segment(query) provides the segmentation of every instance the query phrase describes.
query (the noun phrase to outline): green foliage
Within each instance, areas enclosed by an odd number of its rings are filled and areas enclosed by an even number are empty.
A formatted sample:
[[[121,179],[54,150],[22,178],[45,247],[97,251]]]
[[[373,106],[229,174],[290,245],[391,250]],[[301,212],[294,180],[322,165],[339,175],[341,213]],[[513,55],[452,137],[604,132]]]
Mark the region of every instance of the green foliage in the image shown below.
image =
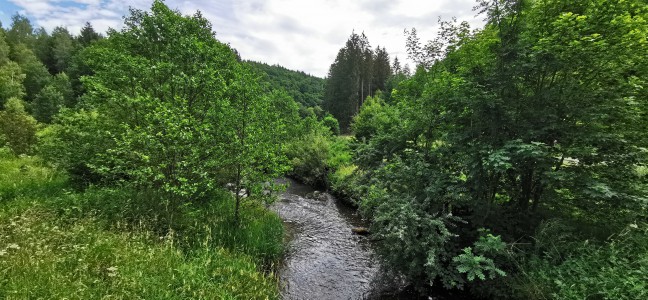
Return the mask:
[[[21,98],[25,93],[23,83],[25,79],[25,75],[22,71],[19,65],[11,61],[9,61],[4,64],[0,65],[0,109],[4,108],[5,103],[11,98]]]
[[[78,43],[83,47],[86,47],[90,45],[94,42],[103,38],[101,34],[96,32],[90,22],[86,22],[79,35],[77,38]]]
[[[67,29],[59,26],[53,29],[50,39],[51,47],[51,57],[53,65],[49,67],[53,74],[57,74],[62,72],[66,72],[71,63],[73,57],[76,52],[78,47],[77,43]]]
[[[0,29],[0,65],[3,65],[9,61],[9,56],[10,50],[9,46],[6,41],[6,37],[3,30]]]
[[[114,147],[115,141],[105,132],[119,129],[107,127],[112,124],[107,120],[105,115],[101,115],[95,110],[82,110],[77,111],[69,110],[64,110],[56,117],[56,123],[47,127],[38,134],[39,140],[39,154],[47,161],[68,172],[73,183],[80,186],[114,181],[123,177],[123,174],[109,174],[96,167],[102,165],[102,156],[107,148]]]
[[[286,154],[290,161],[292,168],[288,174],[309,185],[321,187],[331,187],[333,175],[340,168],[351,165],[352,161],[352,155],[349,146],[348,138],[343,136],[335,136],[324,121],[319,121],[313,116],[301,120],[298,125],[297,137],[291,140],[286,149]]]
[[[59,91],[52,85],[48,85],[40,91],[34,100],[34,110],[33,108],[34,115],[38,121],[45,123],[49,123],[52,121],[52,117],[58,112],[65,102],[63,94]]]
[[[275,107],[277,94],[266,94],[261,88],[255,75],[238,61],[233,49],[215,39],[209,22],[198,14],[192,17],[184,17],[156,0],[150,13],[133,9],[122,32],[111,32],[107,38],[94,43],[80,54],[94,75],[85,77],[84,84],[87,91],[79,107],[83,110],[64,114],[57,121],[51,138],[53,154],[44,155],[70,170],[73,175],[95,174],[104,179],[127,181],[145,189],[157,189],[165,191],[175,201],[205,200],[227,183],[233,183],[240,189],[244,188],[262,198],[261,185],[284,170],[281,143],[286,131],[282,116],[286,114]],[[88,152],[77,151],[78,140],[93,140]],[[77,153],[72,158],[57,153]]]
[[[351,124],[352,118],[358,113],[366,98],[374,95],[380,89],[385,89],[385,85],[392,72],[389,64],[390,60],[385,48],[378,47],[375,52],[371,50],[368,39],[364,34],[360,35],[352,33],[344,47],[340,49],[334,62],[330,67],[325,88],[325,95],[323,105],[324,109],[333,115],[339,122],[342,133],[348,132]]]
[[[278,65],[269,65],[264,63],[251,61],[246,61],[252,68],[263,74],[262,79],[268,82],[272,87],[284,89],[292,99],[298,103],[302,108],[316,107],[321,105],[324,91],[324,84],[325,80],[305,73],[300,71],[292,71]]]
[[[289,174],[298,178],[303,182],[309,185],[321,187],[326,185],[326,179],[329,171],[327,161],[329,157],[330,137],[325,134],[310,133],[294,140],[287,147],[286,154],[290,160],[290,165],[293,167]]]
[[[645,81],[648,63],[644,55],[648,33],[648,9],[638,1],[553,1],[480,1],[479,7],[489,20],[484,30],[471,31],[465,23],[441,22],[439,37],[422,47],[414,30],[408,33],[408,52],[419,65],[415,75],[399,83],[389,95],[389,103],[374,98],[366,100],[353,126],[356,138],[354,159],[366,189],[366,195],[361,201],[361,211],[374,219],[373,230],[380,236],[380,251],[387,264],[421,287],[440,281],[448,287],[459,287],[468,283],[471,289],[489,285],[475,280],[505,274],[515,278],[520,271],[508,257],[480,253],[479,228],[488,228],[506,243],[534,244],[532,237],[544,219],[553,217],[580,224],[578,239],[597,239],[615,232],[628,223],[646,216],[645,180],[636,170],[647,163],[646,104],[637,100],[645,98]],[[495,291],[497,285],[491,283],[490,290]]]
[[[64,73],[60,73],[53,77],[50,83],[41,90],[36,96],[33,102],[33,113],[37,120],[44,123],[51,123],[54,117],[62,107],[68,106],[72,106],[74,102],[73,97],[74,99],[72,88],[68,76]]]
[[[340,133],[340,129],[338,121],[332,115],[328,114],[327,115],[326,114],[322,120],[323,127],[324,126],[328,128],[329,128],[334,135],[339,135]]]
[[[395,118],[395,110],[384,102],[379,95],[375,97],[367,97],[366,101],[364,102],[359,114],[353,119],[352,130],[356,138],[362,140],[371,138],[379,132],[385,132],[387,128],[392,127],[397,121]]]
[[[117,298],[202,299],[278,299],[278,285],[274,276],[263,272],[264,267],[275,264],[282,252],[283,227],[279,217],[253,203],[244,206],[240,223],[236,226],[231,219],[233,199],[229,193],[221,193],[222,201],[214,201],[201,206],[195,205],[172,206],[159,201],[160,195],[153,191],[144,192],[121,188],[104,189],[92,188],[80,193],[69,191],[64,177],[45,166],[35,157],[17,157],[0,152],[0,264],[4,265],[1,279],[0,295],[4,298],[62,298],[71,297],[100,298],[109,296]]]
[[[26,93],[25,97],[28,102],[33,101],[36,96],[49,81],[51,76],[46,68],[38,59],[32,51],[23,44],[20,44],[13,46],[11,57],[12,61],[16,62],[20,66],[22,71],[25,73],[24,86]]]
[[[11,18],[12,22],[9,29],[6,33],[7,38],[7,42],[11,45],[25,44],[29,47],[31,47],[34,41],[33,36],[33,27],[31,23],[27,17],[16,13]]]
[[[469,282],[473,281],[477,278],[481,280],[486,280],[487,278],[486,273],[489,279],[493,279],[499,276],[506,276],[505,272],[495,266],[493,259],[486,257],[487,254],[501,254],[507,244],[501,241],[501,236],[494,236],[491,234],[484,234],[474,243],[474,249],[467,247],[463,249],[463,253],[453,258],[453,262],[456,266],[457,271],[466,275],[466,277]]]
[[[555,248],[545,252],[539,252],[530,257],[522,266],[526,276],[518,278],[517,286],[518,297],[528,299],[544,299],[548,298],[563,299],[581,299],[593,297],[600,299],[641,299],[648,296],[648,287],[644,276],[648,270],[648,243],[646,236],[648,227],[643,223],[633,223],[619,233],[602,244],[589,240],[583,241],[571,239],[561,243],[553,242]],[[553,236],[541,242],[551,243]]]
[[[0,136],[4,136],[4,139],[6,139],[7,145],[16,155],[32,153],[36,144],[36,140],[37,122],[33,117],[26,113],[23,102],[17,98],[10,98],[5,105],[4,110],[0,112]]]

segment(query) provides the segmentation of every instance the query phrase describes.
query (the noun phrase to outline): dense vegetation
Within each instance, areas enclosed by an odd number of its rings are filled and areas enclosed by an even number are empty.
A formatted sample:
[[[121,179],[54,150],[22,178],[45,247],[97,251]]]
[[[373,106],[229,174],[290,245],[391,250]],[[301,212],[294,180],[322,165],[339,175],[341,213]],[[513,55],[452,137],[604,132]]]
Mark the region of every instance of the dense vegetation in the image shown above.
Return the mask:
[[[386,91],[387,83],[392,74],[389,55],[384,47],[372,50],[367,37],[363,34],[359,35],[354,32],[347,41],[345,46],[339,50],[334,63],[330,67],[326,83],[323,107],[337,119],[343,132],[348,132],[352,117],[358,113],[366,97],[375,95],[376,91]]]
[[[34,32],[28,20],[17,14],[8,30],[0,29],[0,87],[0,141],[3,146],[0,159],[0,240],[0,298],[140,298],[171,299],[188,298],[265,299],[278,297],[278,285],[271,268],[282,255],[283,228],[279,218],[264,207],[276,197],[273,180],[288,168],[284,145],[288,140],[288,125],[298,124],[298,105],[283,92],[261,85],[257,74],[228,46],[216,40],[210,24],[199,14],[183,16],[156,0],[149,11],[131,10],[121,31],[109,31],[105,38],[93,31],[89,23],[76,38],[60,27],[49,34],[42,29]]]
[[[614,1],[513,0],[507,1],[480,1],[478,6],[488,23],[482,30],[469,30],[467,23],[441,22],[439,38],[422,45],[415,30],[408,31],[408,52],[418,65],[417,72],[386,94],[367,97],[351,126],[355,138],[351,145],[354,166],[345,165],[341,170],[354,170],[344,181],[355,183],[345,188],[372,223],[373,237],[386,264],[405,277],[422,293],[429,293],[432,287],[467,290],[477,297],[534,299],[557,298],[583,299],[593,296],[608,299],[638,299],[647,297],[646,270],[648,263],[646,176],[646,129],[648,61],[648,9],[642,1]],[[339,64],[339,58],[331,67],[330,87]],[[344,105],[359,105],[353,98]]]
[[[278,65],[269,65],[261,62],[247,61],[246,63],[263,74],[263,78],[274,88],[283,88],[288,94],[292,98],[300,105],[300,111],[312,108],[319,112],[317,115],[321,115],[321,108],[324,91],[325,80],[305,73],[300,71],[293,71]]]
[[[489,299],[648,299],[648,87],[648,9],[643,0],[480,0],[477,7],[487,21],[483,29],[471,30],[466,23],[440,22],[439,38],[421,43],[414,28],[406,32],[408,53],[417,66],[413,74],[379,47],[372,51],[366,36],[353,33],[332,64],[326,81],[281,67],[242,61],[235,50],[215,39],[211,26],[201,15],[183,16],[156,0],[150,11],[131,10],[122,30],[100,35],[88,23],[77,37],[60,26],[50,33],[32,28],[28,19],[16,14],[9,28],[0,31],[0,298],[224,298],[279,298],[273,267],[281,256],[283,231],[280,219],[266,209],[280,189],[272,179],[287,174],[315,186],[325,187],[354,206],[371,222],[371,238],[386,266],[422,294],[433,294],[440,288]]]

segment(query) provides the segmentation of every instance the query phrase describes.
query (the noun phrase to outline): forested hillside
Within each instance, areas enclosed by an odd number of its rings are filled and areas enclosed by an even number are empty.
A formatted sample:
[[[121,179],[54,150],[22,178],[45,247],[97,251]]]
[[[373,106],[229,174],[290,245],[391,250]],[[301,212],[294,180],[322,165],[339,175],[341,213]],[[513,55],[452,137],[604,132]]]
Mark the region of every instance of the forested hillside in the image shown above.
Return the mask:
[[[324,91],[324,86],[325,80],[305,73],[301,71],[296,71],[290,70],[278,65],[269,65],[261,62],[247,61],[246,63],[250,65],[255,69],[266,75],[263,76],[272,87],[285,89],[289,96],[304,108],[315,107],[321,107]]]
[[[244,61],[230,45],[217,39],[210,22],[199,12],[186,16],[157,0],[146,10],[130,9],[121,29],[97,33],[89,22],[77,35],[60,26],[50,31],[35,29],[29,19],[16,13],[10,25],[0,23],[0,299],[112,298],[177,299],[278,299],[287,286],[276,273],[290,255],[291,237],[305,228],[286,223],[271,209],[285,187],[278,178],[288,176],[332,193],[289,197],[285,209],[298,214],[315,205],[343,210],[362,226],[335,236],[351,240],[316,243],[308,236],[301,246],[352,245],[378,253],[381,278],[360,284],[397,286],[383,295],[414,298],[539,299],[648,299],[648,7],[644,0],[479,0],[475,11],[487,21],[482,29],[454,20],[439,20],[437,38],[423,42],[418,35],[434,28],[414,28],[404,31],[409,60],[417,65],[411,70],[383,47],[372,47],[367,36],[353,32],[332,61],[326,79],[259,62]],[[347,279],[327,274],[332,291]],[[311,252],[333,255],[337,252],[318,248]],[[331,264],[316,269],[326,273]],[[320,224],[325,232],[334,226]]]

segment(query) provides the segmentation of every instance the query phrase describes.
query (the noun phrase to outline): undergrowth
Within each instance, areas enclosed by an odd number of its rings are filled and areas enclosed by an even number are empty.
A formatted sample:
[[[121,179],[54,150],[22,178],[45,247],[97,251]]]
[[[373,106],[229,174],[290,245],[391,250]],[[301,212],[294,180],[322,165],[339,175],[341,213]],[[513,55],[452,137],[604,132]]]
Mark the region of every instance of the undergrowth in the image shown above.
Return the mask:
[[[231,194],[223,192],[208,203],[196,204],[176,204],[155,191],[140,191],[124,187],[102,188],[89,188],[82,192],[69,188],[65,177],[40,163],[37,157],[16,157],[4,152],[0,154],[0,299],[100,299],[275,299],[279,297],[277,280],[271,270],[282,254],[283,229],[279,217],[257,204],[247,203],[243,206],[242,219],[238,224],[232,221],[233,205]]]

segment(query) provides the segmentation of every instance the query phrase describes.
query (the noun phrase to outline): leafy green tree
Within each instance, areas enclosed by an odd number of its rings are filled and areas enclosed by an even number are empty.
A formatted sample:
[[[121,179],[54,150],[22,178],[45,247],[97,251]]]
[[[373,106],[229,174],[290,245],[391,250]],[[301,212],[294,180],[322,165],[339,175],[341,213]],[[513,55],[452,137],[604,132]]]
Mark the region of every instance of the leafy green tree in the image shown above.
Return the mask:
[[[55,74],[66,71],[70,65],[73,57],[77,50],[77,43],[73,37],[66,28],[58,26],[52,31],[51,38],[51,52],[53,65],[50,68],[51,73]]]
[[[259,86],[254,84],[259,78],[245,65],[237,65],[234,70],[235,79],[229,84],[227,92],[230,100],[225,113],[225,133],[228,142],[223,146],[225,155],[223,161],[227,169],[233,170],[233,179],[236,202],[234,219],[238,222],[240,218],[240,206],[243,196],[241,191],[246,191],[247,195],[264,200],[270,200],[267,189],[271,188],[270,182],[286,170],[286,164],[281,141],[287,138],[286,131],[280,112],[274,107],[276,94],[263,95]]]
[[[338,122],[331,114],[326,114],[322,120],[322,124],[326,127],[329,128],[334,135],[338,135],[340,134],[340,130]]]
[[[62,106],[64,102],[64,97],[53,85],[49,85],[42,89],[36,97],[33,104],[33,111],[34,115],[39,122],[48,123],[52,122],[52,117],[57,113]]]
[[[64,112],[57,119],[58,131],[64,133],[74,130],[91,130],[83,135],[92,135],[97,142],[87,158],[77,157],[76,164],[85,164],[86,169],[108,180],[123,180],[143,189],[154,189],[165,192],[168,197],[162,200],[175,204],[206,200],[229,182],[248,191],[252,198],[264,198],[265,194],[261,190],[262,184],[282,169],[281,140],[285,127],[274,96],[266,94],[258,83],[258,78],[238,61],[236,53],[228,46],[215,39],[209,22],[198,13],[193,16],[183,16],[167,7],[160,1],[155,1],[150,12],[131,9],[123,30],[110,32],[107,38],[95,42],[80,54],[94,73],[83,80],[87,91],[78,107],[83,109],[77,117]],[[49,140],[59,141],[64,149],[74,148],[77,143],[72,135],[55,134]]]
[[[440,37],[423,46],[413,31],[408,36],[409,53],[419,65],[413,77],[399,83],[389,104],[396,112],[398,122],[379,128],[370,113],[380,107],[367,104],[367,113],[357,120],[359,131],[356,160],[372,187],[362,205],[366,214],[373,216],[375,231],[382,239],[379,247],[390,265],[421,286],[440,280],[449,286],[459,287],[481,276],[473,267],[480,269],[485,278],[490,268],[497,275],[502,262],[469,250],[464,246],[476,243],[479,228],[488,227],[505,242],[522,241],[532,235],[542,220],[553,217],[567,219],[608,235],[636,219],[646,216],[645,197],[635,169],[646,164],[646,104],[636,99],[645,98],[645,80],[648,69],[645,55],[647,31],[647,8],[638,1],[482,1],[481,6],[489,21],[481,31],[470,31],[465,24],[442,22]],[[398,253],[407,259],[402,260],[389,253]]]
[[[25,78],[23,83],[26,93],[25,100],[29,102],[33,101],[37,95],[49,81],[51,76],[46,68],[26,45],[22,44],[19,44],[15,46],[14,45],[11,56],[12,60],[17,63],[25,74]]]
[[[37,124],[36,120],[27,113],[21,100],[12,96],[5,104],[4,111],[0,111],[0,136],[4,136],[9,147],[16,155],[31,153],[36,143],[36,136]]]
[[[397,121],[395,117],[395,109],[385,103],[385,101],[378,95],[374,97],[368,97],[364,103],[359,114],[354,118],[352,126],[353,132],[356,138],[361,140],[370,139],[377,134],[385,131],[389,128],[395,125]]]
[[[8,99],[13,98],[20,98],[25,94],[24,89],[23,82],[25,79],[25,75],[21,69],[19,65],[12,61],[8,61],[0,66],[0,108],[3,108],[5,104]]]
[[[53,70],[54,63],[53,61],[51,48],[51,38],[48,32],[42,26],[34,32],[35,38],[33,50],[34,53],[39,59],[47,68],[49,70]]]
[[[50,123],[54,115],[56,115],[60,109],[65,106],[71,107],[74,102],[72,88],[69,79],[65,73],[59,73],[53,78],[49,84],[38,93],[33,103],[33,109],[34,115],[38,121],[45,123]]]
[[[33,27],[30,22],[28,18],[17,13],[12,16],[12,22],[9,29],[6,33],[7,37],[7,41],[11,47],[22,43],[32,48],[34,40],[33,31]]]
[[[3,30],[0,30],[0,65],[2,65],[8,62],[9,60],[10,48],[6,41],[6,36]]]

